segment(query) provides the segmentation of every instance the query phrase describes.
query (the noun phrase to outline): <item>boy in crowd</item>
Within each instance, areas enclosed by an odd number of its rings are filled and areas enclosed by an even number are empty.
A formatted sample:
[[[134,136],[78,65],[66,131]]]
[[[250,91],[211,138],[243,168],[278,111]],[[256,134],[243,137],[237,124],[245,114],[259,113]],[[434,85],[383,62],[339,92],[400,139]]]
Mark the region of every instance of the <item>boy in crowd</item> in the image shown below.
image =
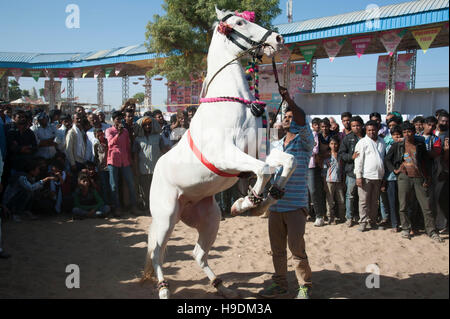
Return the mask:
[[[435,218],[431,209],[431,202],[429,192],[431,181],[431,162],[428,155],[425,144],[421,139],[415,138],[415,128],[413,124],[406,122],[402,124],[403,137],[403,141],[393,144],[386,157],[385,162],[389,170],[394,172],[398,178],[398,189],[400,212],[399,210],[402,227],[402,237],[410,239],[411,222],[408,213],[411,201],[411,196],[415,195],[420,205],[423,215],[427,234],[434,240],[438,242],[443,242],[436,230],[435,223]]]
[[[352,132],[345,137],[340,145],[339,154],[344,163],[346,190],[346,224],[349,228],[353,226],[353,218],[357,218],[358,194],[356,183],[356,177],[354,173],[354,160],[360,155],[355,152],[356,143],[364,137],[363,126],[363,122],[362,118],[358,116],[351,117],[350,123]]]
[[[418,116],[414,118],[412,123],[415,127],[416,133],[416,135],[420,135],[419,136],[423,134],[424,127],[423,126],[425,122],[425,118],[422,116]]]
[[[314,212],[314,215],[310,211],[311,217],[316,218],[315,226],[319,227],[323,226],[324,222],[323,218],[325,211],[325,204],[324,206],[325,199],[323,187],[323,183],[321,171],[322,169],[320,157],[320,145],[319,138],[320,126],[321,122],[320,118],[314,118],[312,121],[312,132],[314,141],[314,145],[308,167],[307,179],[309,195],[310,196]]]
[[[379,123],[375,121],[370,121],[366,123],[366,136],[357,143],[354,151],[360,155],[355,160],[355,166],[354,171],[356,178],[356,185],[358,186],[359,206],[360,219],[359,222],[360,226],[358,230],[362,232],[366,230],[366,227],[370,225],[371,229],[377,229],[378,201],[384,175],[384,166],[383,161],[385,154],[385,145],[384,141],[378,134]]]
[[[86,174],[80,172],[78,179],[78,186],[74,194],[74,207],[72,210],[75,219],[80,219],[96,217],[103,217],[107,215],[110,210],[109,206],[105,205],[103,200],[95,189],[96,188],[92,187],[91,180]]]
[[[325,182],[325,189],[328,215],[329,219],[329,224],[337,224],[336,217],[341,223],[345,217],[345,200],[343,178],[343,164],[338,154],[340,142],[340,138],[336,135],[331,138],[329,145],[330,149],[330,157],[324,160]]]
[[[394,172],[389,170],[387,165],[385,163],[386,189],[389,206],[390,217],[392,230],[395,232],[400,232],[400,227],[398,209],[398,196],[397,177]],[[403,134],[402,130],[400,126],[395,126],[390,129],[390,136],[385,136],[386,149],[386,153],[388,153],[393,144],[401,142],[403,138]]]

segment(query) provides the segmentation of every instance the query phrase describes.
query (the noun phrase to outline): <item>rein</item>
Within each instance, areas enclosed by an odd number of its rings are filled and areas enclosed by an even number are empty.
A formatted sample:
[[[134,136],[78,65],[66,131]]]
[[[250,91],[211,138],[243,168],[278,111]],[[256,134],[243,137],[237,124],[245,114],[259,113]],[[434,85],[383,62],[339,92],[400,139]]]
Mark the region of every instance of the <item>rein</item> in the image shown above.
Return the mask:
[[[281,88],[281,86],[279,80],[279,78],[275,61],[275,59],[276,58],[272,57],[272,66],[275,79],[275,81],[278,86],[279,92]],[[282,96],[282,98],[281,102],[276,113],[272,119],[272,128],[275,123],[275,121],[285,100]]]

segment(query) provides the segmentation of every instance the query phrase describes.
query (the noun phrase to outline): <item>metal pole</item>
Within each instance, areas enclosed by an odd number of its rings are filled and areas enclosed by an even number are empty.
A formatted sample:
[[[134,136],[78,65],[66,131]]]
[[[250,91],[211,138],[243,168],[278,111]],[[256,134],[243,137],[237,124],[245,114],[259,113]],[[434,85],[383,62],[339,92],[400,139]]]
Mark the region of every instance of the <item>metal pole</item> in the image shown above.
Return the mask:
[[[74,100],[74,79],[73,77],[69,77],[68,79],[67,77],[67,95],[68,107],[70,112],[73,113],[73,109],[72,111]]]
[[[103,78],[100,74],[97,78],[97,102],[99,109],[101,109],[103,111],[104,100],[103,99]]]
[[[415,89],[416,77],[417,58],[417,49],[406,50],[407,53],[412,53],[413,55],[412,59],[411,60],[411,71],[410,86],[410,90]]]
[[[125,103],[127,99],[128,101],[129,95],[129,77],[128,75],[124,75],[122,78],[122,102]]]
[[[151,107],[152,100],[151,102],[152,96],[152,86],[151,77],[145,75],[145,81],[144,88],[145,86],[144,102],[144,106],[147,110],[148,109]]]
[[[49,100],[49,110],[54,109],[55,107],[55,92],[54,77],[53,72],[52,72],[49,77],[50,80],[49,85],[49,89],[50,93]]]
[[[3,100],[7,101],[9,100],[9,96],[8,79],[8,75],[7,77],[6,75],[1,78],[0,85],[1,94],[0,96]]]
[[[316,86],[317,68],[317,59],[315,58],[313,58],[311,62],[312,81],[312,93],[316,93]]]
[[[395,82],[396,74],[397,56],[397,52],[396,52],[390,57],[389,66],[389,74],[387,86],[386,91],[386,101],[385,99],[386,107],[386,115],[394,110],[395,100]]]

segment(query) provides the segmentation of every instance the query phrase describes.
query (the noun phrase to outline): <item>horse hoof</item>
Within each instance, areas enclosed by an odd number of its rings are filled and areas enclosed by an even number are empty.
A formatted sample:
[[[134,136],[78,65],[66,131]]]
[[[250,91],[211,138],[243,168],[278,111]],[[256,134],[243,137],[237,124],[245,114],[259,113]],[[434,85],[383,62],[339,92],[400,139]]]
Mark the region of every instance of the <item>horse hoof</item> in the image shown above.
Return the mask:
[[[170,298],[170,294],[169,289],[165,288],[163,288],[159,290],[159,298],[162,299],[168,299]]]

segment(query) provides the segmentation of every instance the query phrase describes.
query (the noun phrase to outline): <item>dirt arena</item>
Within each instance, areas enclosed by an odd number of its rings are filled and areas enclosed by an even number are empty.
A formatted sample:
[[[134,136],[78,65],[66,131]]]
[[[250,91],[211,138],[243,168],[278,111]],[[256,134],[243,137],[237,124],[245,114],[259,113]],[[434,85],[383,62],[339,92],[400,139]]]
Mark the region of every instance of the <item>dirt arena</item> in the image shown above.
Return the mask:
[[[59,217],[19,223],[7,222],[3,225],[4,249],[13,256],[9,259],[0,261],[0,298],[158,298],[154,282],[138,283],[143,269],[146,252],[148,226],[151,221],[151,217],[73,221],[69,218]],[[408,241],[386,229],[361,233],[354,227],[349,229],[344,225],[335,225],[316,228],[308,222],[305,239],[311,266],[313,272],[314,298],[449,298],[449,246],[448,235],[444,235],[445,243],[441,244],[433,242],[425,234]],[[273,270],[268,237],[267,218],[241,216],[222,220],[218,236],[209,258],[210,267],[232,288],[236,289],[242,298],[257,298],[256,294],[263,286],[268,284]],[[191,256],[197,237],[196,231],[179,222],[170,239],[164,267],[166,278],[170,284],[173,299],[197,299],[220,298]],[[66,267],[71,263],[80,267],[80,289],[66,289]],[[370,289],[366,288],[366,265],[377,264],[380,270],[380,289]],[[290,291],[295,295],[296,283],[293,268],[289,266]]]

